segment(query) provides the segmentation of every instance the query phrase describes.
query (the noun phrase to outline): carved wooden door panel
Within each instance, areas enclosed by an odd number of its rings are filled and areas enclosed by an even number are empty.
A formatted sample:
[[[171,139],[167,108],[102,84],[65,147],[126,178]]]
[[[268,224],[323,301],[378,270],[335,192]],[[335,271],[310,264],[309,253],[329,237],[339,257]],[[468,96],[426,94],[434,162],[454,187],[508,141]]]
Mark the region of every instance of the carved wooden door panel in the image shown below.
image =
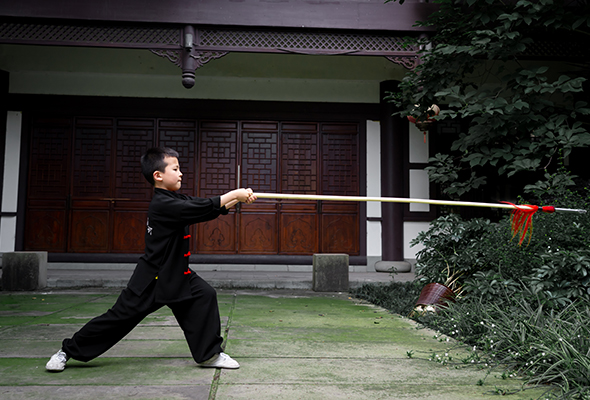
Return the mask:
[[[111,191],[111,185],[113,170],[112,165],[114,158],[112,152],[112,146],[115,131],[114,120],[110,118],[98,119],[87,119],[81,118],[76,120],[74,136],[73,163],[72,169],[73,179],[71,191],[70,229],[68,251],[73,252],[89,252],[94,253],[107,252],[109,248],[110,229],[111,205],[113,198]]]
[[[153,146],[156,128],[154,119],[77,118],[74,137],[73,172],[70,219],[69,252],[112,253],[138,253],[144,250],[144,236],[148,205],[151,198],[152,190],[150,186],[141,176],[139,158],[148,148]]]
[[[67,247],[68,219],[68,200],[70,180],[69,172],[71,159],[70,154],[72,123],[71,119],[38,119],[32,122],[31,132],[30,163],[28,182],[27,209],[25,225],[25,250],[36,250],[56,252],[65,252]]]
[[[358,123],[283,123],[281,127],[281,192],[292,193],[359,196],[359,140]],[[279,206],[279,254],[311,254],[319,252],[328,253],[346,253],[352,255],[359,255],[359,204],[355,202],[301,201],[280,201]]]
[[[220,195],[236,188],[237,184],[238,121],[201,121],[199,130],[198,197],[211,197]],[[198,234],[197,251],[210,254],[219,253],[231,254],[237,252],[236,237],[237,220],[235,208],[232,208],[229,214],[208,222],[202,223],[197,225]]]
[[[181,192],[185,194],[195,196],[196,194],[197,170],[197,132],[198,128],[196,120],[159,119],[157,125],[157,136],[158,146],[171,148],[175,150],[179,153],[179,162],[182,174],[182,187]],[[197,237],[195,225],[190,228],[191,238],[191,244],[190,248],[194,250]],[[147,183],[142,176],[140,180]],[[139,166],[139,157],[137,164]]]
[[[297,123],[283,123],[281,128],[281,185],[283,193],[294,194],[318,194],[319,153],[318,151],[319,123],[311,123],[299,122]],[[319,248],[319,221],[318,216],[319,202],[305,201],[282,201],[278,204],[280,208],[279,223],[279,242],[280,254],[297,255],[303,255],[317,253]]]
[[[152,188],[143,177],[141,173],[140,158],[147,150],[156,144],[156,119],[118,119],[116,129],[115,162],[113,168],[114,174],[111,205],[112,213],[112,232],[111,252],[120,253],[140,253],[144,251],[145,243],[145,234],[147,218],[147,211],[153,192]]]
[[[359,196],[359,137],[357,124],[350,124],[324,123],[321,127],[322,167],[321,179],[322,185],[322,194],[333,195]],[[359,216],[360,206],[358,202],[323,202],[320,212],[321,220],[321,253],[346,253],[352,255],[359,255]]]
[[[256,192],[276,192],[280,189],[278,183],[278,158],[279,122],[240,122],[240,152],[239,156],[240,168],[240,186],[252,188]],[[239,215],[239,237],[238,248],[240,253],[249,254],[278,254],[277,219],[277,204],[261,201],[241,208]]]

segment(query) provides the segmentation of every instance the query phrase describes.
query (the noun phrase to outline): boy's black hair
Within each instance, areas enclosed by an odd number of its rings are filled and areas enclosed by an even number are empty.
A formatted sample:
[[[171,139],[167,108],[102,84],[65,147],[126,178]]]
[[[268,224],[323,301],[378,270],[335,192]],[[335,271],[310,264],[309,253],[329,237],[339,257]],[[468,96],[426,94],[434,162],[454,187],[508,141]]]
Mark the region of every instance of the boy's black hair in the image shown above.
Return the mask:
[[[141,163],[142,173],[148,182],[153,186],[155,185],[153,174],[156,171],[164,172],[167,165],[167,163],[163,160],[167,157],[174,157],[178,158],[179,156],[178,152],[170,148],[155,147],[147,150],[145,154],[141,156]]]

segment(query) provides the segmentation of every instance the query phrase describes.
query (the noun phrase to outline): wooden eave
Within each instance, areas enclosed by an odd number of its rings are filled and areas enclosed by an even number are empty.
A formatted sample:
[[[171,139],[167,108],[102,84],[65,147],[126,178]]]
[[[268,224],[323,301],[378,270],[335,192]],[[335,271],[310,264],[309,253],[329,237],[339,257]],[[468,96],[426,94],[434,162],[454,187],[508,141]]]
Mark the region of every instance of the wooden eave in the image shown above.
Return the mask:
[[[436,9],[437,5],[416,0],[408,0],[402,5],[395,3],[385,4],[383,0],[343,0],[337,1],[315,0],[284,0],[280,1],[266,0],[124,0],[83,1],[75,0],[0,0],[0,16],[15,18],[37,18],[59,20],[71,20],[100,22],[200,25],[235,27],[332,29],[371,31],[422,32],[424,28],[414,26],[416,20],[424,20]]]

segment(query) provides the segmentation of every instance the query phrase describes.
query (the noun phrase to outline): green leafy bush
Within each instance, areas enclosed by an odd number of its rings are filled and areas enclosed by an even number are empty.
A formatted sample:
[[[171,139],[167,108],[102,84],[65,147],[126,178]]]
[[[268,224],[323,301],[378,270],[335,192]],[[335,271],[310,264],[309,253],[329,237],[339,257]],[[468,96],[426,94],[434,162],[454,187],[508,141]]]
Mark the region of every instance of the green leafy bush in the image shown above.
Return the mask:
[[[425,247],[417,253],[416,272],[422,282],[446,282],[448,268],[460,275],[467,295],[477,295],[491,301],[500,294],[523,296],[522,287],[530,288],[530,293],[546,302],[551,306],[562,306],[574,299],[583,298],[590,299],[590,214],[557,212],[553,214],[545,214],[539,211],[533,216],[532,238],[529,244],[518,245],[518,239],[511,240],[510,224],[508,216],[496,224],[484,219],[464,220],[453,214],[441,217],[432,222],[429,230],[422,232],[412,241],[412,245],[420,244]],[[554,206],[563,208],[590,209],[590,199],[586,190],[579,195],[562,187],[544,192]]]
[[[518,299],[501,295],[498,302],[494,303],[473,297],[454,303],[434,314],[419,316],[415,319],[433,328],[468,345],[474,350],[470,358],[477,360],[478,364],[501,369],[513,377],[520,377],[528,384],[550,384],[560,389],[558,392],[553,391],[552,396],[564,399],[590,399],[590,327],[587,322],[590,317],[590,302],[584,299],[573,302],[559,311],[547,309],[541,300],[531,301],[534,296]]]
[[[421,64],[406,74],[399,86],[399,91],[387,98],[401,108],[400,114],[414,116],[418,121],[426,120],[430,106],[437,103],[443,109],[435,120],[461,119],[466,122],[448,150],[443,149],[429,160],[428,171],[431,181],[439,184],[443,193],[452,198],[457,198],[474,189],[483,189],[495,184],[496,180],[488,179],[490,169],[507,181],[519,185],[523,182],[516,177],[534,177],[548,168],[554,169],[560,150],[566,158],[574,149],[590,146],[590,136],[586,121],[590,111],[583,92],[588,76],[588,64],[581,62],[580,68],[565,67],[544,60],[531,60],[528,53],[549,38],[567,37],[569,42],[585,43],[590,29],[590,4],[586,1],[542,0],[501,1],[497,0],[435,0],[438,9],[416,25],[434,28],[428,36],[409,40],[408,44],[420,48]]]

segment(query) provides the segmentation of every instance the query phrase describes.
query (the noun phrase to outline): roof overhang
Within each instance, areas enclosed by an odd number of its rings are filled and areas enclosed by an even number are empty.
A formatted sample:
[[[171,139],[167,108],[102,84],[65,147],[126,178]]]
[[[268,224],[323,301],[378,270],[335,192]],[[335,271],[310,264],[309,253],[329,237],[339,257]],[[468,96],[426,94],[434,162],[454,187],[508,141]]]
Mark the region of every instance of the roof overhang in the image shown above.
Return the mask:
[[[424,31],[423,27],[414,26],[416,21],[425,19],[436,9],[437,5],[419,0],[406,0],[403,5],[396,2],[385,4],[384,0],[343,0],[337,1],[315,0],[169,0],[106,0],[101,1],[57,0],[0,0],[0,16],[16,18],[34,18],[104,22],[209,25],[228,27],[236,26],[245,27],[335,29],[374,31]]]

